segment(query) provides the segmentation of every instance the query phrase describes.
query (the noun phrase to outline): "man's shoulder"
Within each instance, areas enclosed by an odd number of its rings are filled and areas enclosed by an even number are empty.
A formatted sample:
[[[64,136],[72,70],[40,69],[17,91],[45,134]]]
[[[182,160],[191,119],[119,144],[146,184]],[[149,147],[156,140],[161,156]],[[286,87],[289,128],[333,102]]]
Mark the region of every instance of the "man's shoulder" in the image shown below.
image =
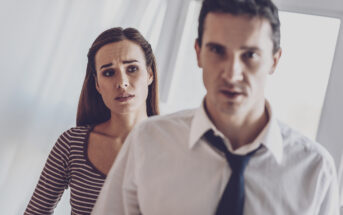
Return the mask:
[[[164,128],[164,126],[168,127],[175,127],[175,128],[179,127],[183,127],[189,125],[190,125],[196,109],[187,109],[189,110],[176,111],[178,112],[171,113],[164,115],[159,115],[151,117],[150,117],[139,125],[142,128],[152,127],[154,128],[158,127],[160,128]]]
[[[192,110],[184,110],[169,114],[150,117],[148,119],[141,122],[130,132],[130,137],[131,141],[137,142],[141,142],[140,146],[142,142],[149,142],[150,145],[156,142],[167,142],[172,139],[175,142],[183,142],[188,139],[190,129],[195,110],[191,109]]]
[[[284,123],[279,121],[278,123],[279,125],[284,144],[284,152],[290,159],[294,159],[300,161],[300,159],[306,162],[323,166],[327,171],[334,171],[335,167],[334,161],[332,157],[325,147],[321,144],[316,141],[311,139]]]
[[[285,145],[283,146],[288,147],[296,147],[303,148],[309,151],[313,151],[315,153],[326,153],[326,149],[317,142],[316,141],[311,139],[297,130],[293,128],[285,123],[278,120],[278,124],[280,128],[281,135]]]

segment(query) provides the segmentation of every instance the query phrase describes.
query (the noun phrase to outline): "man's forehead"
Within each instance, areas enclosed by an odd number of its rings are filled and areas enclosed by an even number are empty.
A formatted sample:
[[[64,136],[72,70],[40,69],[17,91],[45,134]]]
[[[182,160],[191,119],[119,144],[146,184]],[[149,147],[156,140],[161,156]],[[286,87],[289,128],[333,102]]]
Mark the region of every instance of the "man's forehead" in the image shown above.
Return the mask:
[[[234,15],[227,13],[210,13],[206,16],[204,24],[203,41],[204,43],[208,42],[229,43],[235,41],[245,42],[252,41],[258,42],[261,40],[269,40],[270,43],[272,43],[271,36],[271,26],[268,20],[264,18],[258,17],[254,17],[242,14],[243,15]]]
[[[211,30],[220,28],[225,27],[236,27],[248,29],[258,29],[262,27],[264,26],[262,25],[270,26],[270,22],[265,18],[258,16],[252,16],[247,14],[243,14],[235,15],[229,13],[215,12],[211,12],[205,17],[204,24],[204,30],[208,29],[212,29]]]

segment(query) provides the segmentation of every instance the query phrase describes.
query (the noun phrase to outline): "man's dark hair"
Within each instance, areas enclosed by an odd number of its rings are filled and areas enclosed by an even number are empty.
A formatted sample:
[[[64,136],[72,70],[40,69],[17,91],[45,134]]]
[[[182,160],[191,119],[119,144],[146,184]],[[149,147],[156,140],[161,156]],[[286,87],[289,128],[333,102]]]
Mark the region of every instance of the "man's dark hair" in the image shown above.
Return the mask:
[[[258,17],[267,19],[271,25],[272,33],[271,37],[273,44],[273,54],[280,49],[280,23],[278,13],[278,9],[271,0],[203,0],[202,6],[199,17],[198,34],[198,43],[200,47],[202,44],[202,40],[204,29],[204,22],[206,17],[208,13],[228,13],[234,15],[246,15],[252,17]]]

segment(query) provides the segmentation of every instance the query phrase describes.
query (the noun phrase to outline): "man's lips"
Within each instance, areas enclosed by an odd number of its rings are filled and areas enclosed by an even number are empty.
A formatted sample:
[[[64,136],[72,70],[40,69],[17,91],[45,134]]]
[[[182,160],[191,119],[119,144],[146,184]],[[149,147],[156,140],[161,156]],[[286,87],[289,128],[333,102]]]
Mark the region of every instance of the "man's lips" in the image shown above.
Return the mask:
[[[227,97],[230,98],[235,98],[239,96],[244,95],[244,93],[243,92],[239,90],[234,90],[224,89],[219,91]]]

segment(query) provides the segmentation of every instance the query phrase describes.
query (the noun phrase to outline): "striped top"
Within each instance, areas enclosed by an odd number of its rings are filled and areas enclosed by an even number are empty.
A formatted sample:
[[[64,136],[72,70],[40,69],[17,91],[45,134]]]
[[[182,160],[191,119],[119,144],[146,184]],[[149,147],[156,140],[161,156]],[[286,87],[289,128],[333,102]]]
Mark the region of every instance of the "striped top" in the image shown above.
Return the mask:
[[[103,173],[96,169],[94,165],[89,160],[87,154],[89,134],[93,128],[90,126],[79,126],[70,129],[63,133],[59,138],[50,153],[40,177],[39,181],[24,214],[26,215],[39,214],[52,214],[65,189],[70,187],[71,195],[70,199],[71,207],[71,214],[90,214],[106,177]]]

